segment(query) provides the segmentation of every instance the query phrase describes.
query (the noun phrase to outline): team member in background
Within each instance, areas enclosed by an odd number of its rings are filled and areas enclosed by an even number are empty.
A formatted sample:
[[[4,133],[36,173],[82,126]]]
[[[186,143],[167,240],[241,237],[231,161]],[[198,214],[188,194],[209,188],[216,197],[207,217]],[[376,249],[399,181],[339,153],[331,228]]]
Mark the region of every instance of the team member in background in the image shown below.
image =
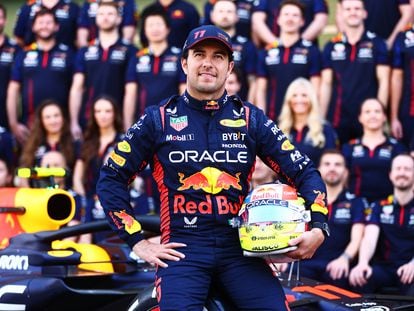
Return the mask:
[[[367,16],[363,0],[340,0],[341,13],[344,23],[344,30],[333,38],[325,45],[323,53],[323,65],[320,95],[320,102],[323,116],[331,122],[338,134],[341,144],[345,143],[352,139],[360,136],[362,132],[361,125],[357,122],[361,104],[366,98],[377,97],[384,105],[388,105],[390,71],[388,53],[385,40],[366,30],[364,26],[364,21]]]
[[[259,0],[254,2],[252,18],[252,25],[253,37],[259,46],[265,46],[274,42],[280,35],[281,31],[280,26],[277,21],[280,13],[280,10],[284,3],[291,2],[288,0]],[[315,42],[328,22],[328,6],[325,0],[298,0],[304,7],[304,22],[301,27],[301,37],[306,40]]]
[[[239,92],[241,88],[241,79],[242,79],[240,71],[236,68],[238,67],[233,67],[233,68],[229,76],[226,80],[225,84],[225,88],[228,94],[231,95],[237,95]]]
[[[241,73],[242,85],[238,95],[244,100],[253,101],[255,92],[254,86],[257,55],[257,51],[254,45],[247,37],[243,37],[235,32],[238,19],[236,4],[232,0],[218,0],[213,6],[211,13],[211,23],[228,33],[231,38],[233,53],[233,57],[235,65]]]
[[[96,186],[99,176],[99,171],[101,167],[113,150],[116,144],[121,141],[123,129],[122,119],[118,104],[113,99],[103,96],[96,99],[92,106],[92,115],[88,122],[84,137],[82,148],[78,158],[76,161],[73,176],[73,190],[80,196],[84,198],[85,218],[86,222],[103,219],[105,216],[96,193]],[[82,242],[92,242],[92,235],[83,235]],[[103,236],[100,234],[94,234],[95,241],[99,240]]]
[[[331,237],[324,242],[311,259],[303,260],[300,263],[300,272],[302,276],[314,279],[319,281],[337,285],[343,288],[349,287],[348,277],[354,261],[357,257],[360,244],[363,236],[365,223],[365,212],[368,207],[368,202],[363,198],[357,197],[346,188],[348,173],[343,155],[337,149],[325,150],[321,158],[319,166],[319,171],[327,187],[328,207],[329,212],[328,221],[331,232]]]
[[[27,0],[25,4],[19,9],[14,30],[14,35],[17,41],[22,47],[31,43],[35,40],[36,35],[33,30],[33,22],[37,12],[44,9],[50,10],[55,15],[58,26],[59,25],[56,36],[57,41],[66,45],[73,49],[76,47],[76,43],[77,21],[79,13],[79,6],[74,2],[70,0]]]
[[[176,47],[169,46],[167,39],[170,30],[170,26],[168,18],[164,10],[158,6],[153,5],[145,8],[142,14],[142,27],[146,35],[148,42],[148,46],[138,51],[135,57],[132,57],[128,65],[125,90],[124,107],[123,117],[125,130],[129,128],[137,118],[143,114],[145,108],[151,105],[155,105],[166,97],[183,92],[185,88],[185,76],[180,64],[181,49]]]
[[[390,106],[390,120],[392,133],[395,138],[400,139],[408,146],[412,137],[414,138],[414,95],[413,93],[414,73],[412,69],[414,61],[414,26],[409,26],[403,32],[399,33],[395,41],[392,51],[391,95]]]
[[[374,97],[363,102],[358,120],[362,124],[363,134],[361,137],[352,140],[342,146],[342,151],[346,159],[347,165],[350,172],[349,185],[350,190],[355,194],[367,198],[370,203],[385,197],[392,192],[392,185],[388,177],[392,158],[401,153],[407,150],[401,143],[385,134],[384,129],[386,122],[386,113],[383,105]]]
[[[117,146],[102,169],[97,187],[99,197],[111,226],[128,244],[139,258],[158,266],[156,284],[160,310],[202,310],[212,283],[219,284],[234,303],[238,310],[288,310],[287,303],[281,286],[263,259],[243,256],[237,230],[228,223],[235,217],[248,192],[255,159],[257,154],[270,166],[281,174],[286,174],[299,190],[311,212],[313,229],[290,241],[290,245],[298,245],[297,249],[287,254],[294,258],[310,258],[323,239],[326,227],[325,186],[312,162],[295,148],[272,121],[254,106],[226,93],[225,82],[233,67],[231,41],[227,33],[212,25],[197,28],[191,31],[183,48],[181,63],[187,77],[187,89],[183,95],[170,98],[159,105],[148,107],[143,115],[128,131],[123,142]],[[161,244],[151,243],[140,234],[140,226],[129,203],[128,182],[150,162],[161,194]]]
[[[85,0],[81,8],[78,21],[77,43],[80,48],[89,45],[87,44],[98,37],[98,29],[96,23],[96,16],[99,3],[103,1],[112,2],[109,0]],[[137,20],[138,15],[136,1],[134,0],[112,0],[112,1],[117,3],[121,18],[121,23],[119,28],[121,37],[128,42],[132,43],[136,32]]]
[[[11,74],[11,68],[17,53],[19,49],[18,45],[13,41],[8,38],[4,31],[6,24],[7,11],[4,5],[0,4],[0,127],[2,127],[9,130],[9,126],[8,122],[6,105],[7,93],[7,89]]]
[[[307,154],[310,159],[318,166],[319,160],[321,155],[325,149],[333,149],[338,147],[338,141],[336,133],[332,126],[321,118],[320,110],[316,92],[309,80],[302,78],[298,78],[289,85],[286,91],[285,99],[283,104],[281,113],[278,120],[280,129],[284,132],[299,150],[303,153]]]
[[[61,151],[65,156],[65,165],[69,170],[73,170],[76,158],[79,151],[79,142],[74,140],[71,134],[69,122],[66,117],[68,115],[62,109],[58,103],[52,100],[46,100],[40,104],[36,111],[35,117],[31,133],[23,147],[19,165],[23,167],[30,167],[40,166],[43,156],[50,151]],[[29,186],[29,180],[22,179],[20,185],[25,186]],[[69,176],[67,182],[67,187],[71,187],[71,181]]]
[[[125,81],[126,72],[128,64],[136,52],[136,48],[128,43],[125,43],[119,35],[119,26],[121,22],[121,18],[119,14],[118,5],[114,2],[100,2],[99,6],[97,10],[96,21],[99,31],[98,38],[92,42],[87,47],[81,48],[78,52],[75,67],[75,72],[70,90],[69,106],[70,110],[71,129],[75,138],[80,138],[82,131],[92,114],[92,104],[98,96],[107,95],[112,97],[121,108],[124,99]]]
[[[40,9],[33,18],[33,32],[36,37],[36,41],[17,54],[15,61],[13,65],[11,79],[8,87],[7,100],[7,108],[9,124],[12,132],[21,144],[27,139],[30,127],[33,123],[36,109],[45,99],[51,99],[60,104],[63,110],[67,111],[69,90],[72,80],[74,61],[75,54],[67,46],[60,43],[54,38],[59,27],[57,20],[52,11],[45,9]],[[20,110],[22,115],[17,115]],[[18,105],[21,99],[21,107]]]
[[[199,25],[200,20],[200,16],[196,7],[190,2],[182,0],[155,0],[151,5],[155,4],[164,10],[167,14],[169,18],[170,30],[168,38],[169,45],[181,48],[183,45],[187,35],[191,30]],[[147,45],[147,38],[146,38],[142,28],[141,29],[140,36],[141,42],[144,46]]]
[[[234,2],[236,6],[238,19],[236,26],[236,34],[243,37],[247,38],[251,41],[251,16],[253,12],[253,8],[255,0],[235,0]],[[221,0],[209,0],[205,2],[204,9],[204,15],[203,24],[212,24],[211,17],[211,12],[215,4]]]
[[[398,33],[404,30],[407,25],[413,21],[413,8],[414,1],[410,0],[383,0],[379,6],[377,0],[364,0],[365,7],[368,13],[368,16],[365,21],[365,28],[369,31],[373,32],[377,35],[386,40],[388,48],[391,49]],[[339,29],[343,29],[343,20],[341,17],[341,6],[337,5],[336,15],[337,19],[337,25]]]
[[[393,159],[389,176],[393,186],[392,195],[375,203],[369,216],[359,251],[359,257],[358,264],[352,270],[350,276],[350,283],[359,291],[366,293],[372,293],[379,290],[383,287],[395,286],[400,288],[399,293],[413,295],[412,286],[414,282],[414,249],[413,230],[414,208],[414,159],[407,154],[397,156]]]
[[[277,21],[280,28],[280,37],[267,46],[264,50],[259,51],[257,70],[256,89],[256,95],[254,103],[260,108],[264,110],[270,119],[275,120],[279,117],[285,94],[287,88],[292,81],[299,77],[309,78],[316,90],[319,90],[321,63],[321,55],[318,47],[311,42],[301,38],[300,29],[303,25],[304,21],[304,6],[297,0],[291,0],[282,2]]]

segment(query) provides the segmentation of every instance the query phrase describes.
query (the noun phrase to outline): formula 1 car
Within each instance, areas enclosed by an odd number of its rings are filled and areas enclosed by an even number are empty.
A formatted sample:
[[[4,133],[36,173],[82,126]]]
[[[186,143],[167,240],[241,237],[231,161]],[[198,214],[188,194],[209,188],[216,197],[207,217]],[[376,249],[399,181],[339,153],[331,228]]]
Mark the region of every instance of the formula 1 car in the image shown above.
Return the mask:
[[[133,256],[129,247],[113,235],[105,220],[60,228],[73,217],[73,200],[67,192],[56,189],[0,189],[0,310],[132,310],[138,311],[157,310],[157,303],[154,290],[155,268]],[[414,310],[414,297],[390,295],[362,295],[330,285],[299,277],[292,281],[291,274],[281,274],[279,278],[284,288],[291,310],[362,310],[367,311]],[[236,310],[230,300],[220,295],[220,291],[213,289],[204,309],[212,311]],[[146,238],[159,233],[159,216],[137,216]],[[68,238],[95,232],[108,232],[108,238],[97,244],[78,244]],[[38,231],[42,228],[48,231]]]

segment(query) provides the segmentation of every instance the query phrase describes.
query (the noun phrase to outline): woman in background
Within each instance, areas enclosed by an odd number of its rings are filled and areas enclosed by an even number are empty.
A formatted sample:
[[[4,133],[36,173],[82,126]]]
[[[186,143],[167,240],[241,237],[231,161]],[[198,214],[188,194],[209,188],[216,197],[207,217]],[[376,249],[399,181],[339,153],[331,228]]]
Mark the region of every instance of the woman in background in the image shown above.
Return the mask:
[[[322,152],[326,149],[333,149],[338,147],[338,142],[336,133],[331,125],[322,119],[317,98],[317,94],[311,82],[304,78],[296,78],[289,86],[286,92],[284,101],[278,121],[279,128],[287,135],[292,143],[298,148],[300,152],[307,155],[317,166]]]
[[[76,160],[73,177],[73,190],[79,195],[84,198],[85,216],[85,221],[89,222],[94,220],[105,219],[104,212],[96,195],[96,184],[99,177],[99,172],[100,168],[113,151],[115,144],[121,141],[122,137],[123,125],[118,104],[110,97],[103,96],[96,99],[93,105],[93,115],[89,120],[86,128],[82,145],[82,150],[78,159]],[[82,242],[91,242],[91,240],[87,241]]]

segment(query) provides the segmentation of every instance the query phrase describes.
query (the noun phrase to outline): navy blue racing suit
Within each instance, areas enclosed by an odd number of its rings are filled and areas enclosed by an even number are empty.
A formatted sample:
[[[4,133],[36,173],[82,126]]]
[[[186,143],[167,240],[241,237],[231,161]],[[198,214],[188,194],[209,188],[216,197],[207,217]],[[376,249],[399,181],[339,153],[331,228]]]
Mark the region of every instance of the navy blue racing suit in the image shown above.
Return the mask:
[[[129,203],[127,186],[136,174],[150,164],[161,195],[161,243],[178,242],[184,243],[188,246],[178,250],[187,256],[179,261],[167,261],[168,268],[157,267],[157,296],[161,310],[202,310],[211,282],[218,285],[237,306],[237,310],[287,310],[282,287],[263,259],[244,257],[240,245],[237,229],[228,224],[237,215],[240,207],[249,190],[249,184],[257,155],[269,166],[297,187],[311,211],[312,222],[327,222],[325,203],[325,186],[317,171],[308,157],[295,149],[278,127],[257,108],[249,103],[243,103],[238,97],[225,95],[215,101],[198,101],[185,92],[183,96],[175,96],[157,106],[149,106],[142,117],[127,131],[124,141],[120,142],[103,167],[97,187],[97,192],[111,226],[132,247],[143,238]]]

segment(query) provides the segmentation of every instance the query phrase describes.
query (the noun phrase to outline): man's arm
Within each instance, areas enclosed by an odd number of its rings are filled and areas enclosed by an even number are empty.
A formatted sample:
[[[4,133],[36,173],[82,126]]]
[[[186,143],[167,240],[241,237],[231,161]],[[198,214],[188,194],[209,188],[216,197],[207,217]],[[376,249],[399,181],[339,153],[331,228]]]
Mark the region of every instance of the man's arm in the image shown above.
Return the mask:
[[[265,45],[275,42],[277,38],[276,37],[269,28],[266,23],[266,13],[264,12],[254,12],[252,15],[252,32],[256,38],[257,38]]]
[[[414,9],[412,5],[413,4],[401,4],[400,6],[399,4],[399,9],[401,16],[398,22],[395,26],[392,32],[388,38],[386,39],[388,50],[389,48],[390,50],[393,45],[395,39],[399,32],[404,30],[407,25],[413,21],[413,17]]]
[[[403,131],[401,123],[399,119],[399,110],[400,102],[402,97],[403,79],[403,70],[401,69],[393,68],[391,74],[391,80],[390,109],[390,118],[392,135],[397,139],[401,139],[403,135]]]
[[[330,273],[331,278],[335,280],[344,277],[348,277],[349,271],[349,266],[350,262],[354,259],[357,253],[360,246],[364,231],[364,224],[359,223],[352,225],[350,241],[342,254],[337,258],[328,263],[326,270]]]
[[[133,25],[127,25],[123,27],[122,28],[122,33],[123,39],[132,44],[134,40],[134,38],[136,31],[136,27]]]
[[[75,73],[73,77],[72,85],[70,90],[69,97],[69,110],[70,114],[71,130],[73,135],[75,139],[80,139],[82,131],[79,124],[78,119],[81,106],[83,89],[85,78],[84,73]]]
[[[125,91],[123,107],[124,127],[126,131],[132,125],[134,120],[133,119],[135,115],[136,99],[136,95],[138,90],[138,86],[136,82],[130,82],[125,84]]]
[[[372,258],[374,254],[376,249],[379,236],[380,230],[379,226],[375,224],[368,224],[365,228],[363,238],[359,250],[359,258],[358,263],[351,271],[349,279],[351,285],[356,286],[362,286],[366,284],[372,273],[372,269],[369,263]]]
[[[333,70],[329,68],[322,70],[321,75],[321,85],[319,93],[320,98],[320,102],[321,114],[323,118],[327,117],[328,108],[332,93],[333,77]]]
[[[6,105],[9,124],[10,128],[12,132],[20,143],[23,144],[26,140],[29,134],[28,128],[24,125],[18,122],[17,114],[18,108],[19,97],[21,86],[19,82],[13,80],[9,82],[7,93]]]
[[[376,68],[376,75],[378,82],[378,89],[377,98],[385,105],[385,109],[388,105],[389,94],[390,74],[390,67],[387,65],[377,65]]]
[[[302,38],[310,41],[314,41],[322,32],[325,26],[327,25],[328,21],[328,14],[326,13],[320,12],[315,15],[313,20],[303,32],[302,34]]]
[[[79,27],[77,31],[77,38],[76,43],[77,41],[77,47],[79,48],[87,46],[88,44],[89,31],[87,28]]]
[[[267,79],[263,77],[258,77],[256,80],[256,92],[255,99],[253,102],[257,107],[263,110],[266,115],[266,106],[267,108],[266,101],[267,86],[268,87]]]

